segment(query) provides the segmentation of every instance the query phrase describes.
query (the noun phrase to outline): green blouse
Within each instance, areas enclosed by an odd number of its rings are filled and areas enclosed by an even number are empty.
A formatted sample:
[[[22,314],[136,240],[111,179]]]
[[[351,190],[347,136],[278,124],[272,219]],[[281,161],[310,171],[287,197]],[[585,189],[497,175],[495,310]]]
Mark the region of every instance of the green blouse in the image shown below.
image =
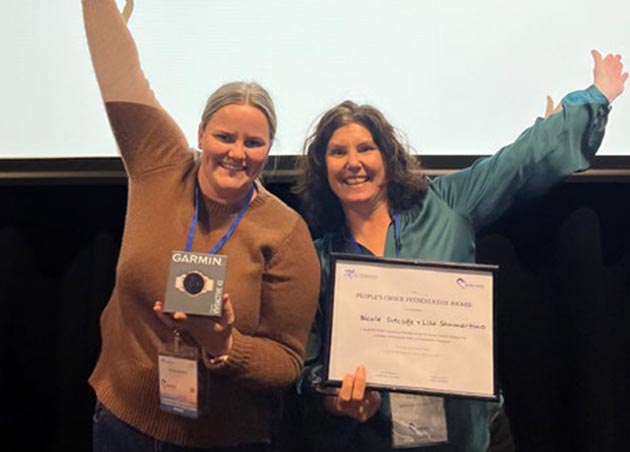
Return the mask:
[[[480,159],[466,169],[432,180],[425,196],[417,207],[401,212],[400,257],[434,261],[475,262],[475,232],[498,218],[517,200],[543,193],[566,176],[588,167],[602,140],[609,110],[608,101],[598,89],[592,86],[585,90],[573,92],[562,99],[563,110],[545,119],[539,118],[512,143],[491,156]],[[369,421],[361,424],[347,417],[333,416],[324,411],[319,394],[311,388],[321,381],[322,342],[328,317],[326,301],[329,278],[329,252],[354,253],[344,228],[316,241],[322,272],[319,308],[309,343],[306,365],[298,386],[300,392],[305,434],[315,450],[374,451],[391,451],[391,421],[387,402],[382,404],[380,412]],[[449,444],[422,448],[422,452],[479,452],[486,451],[489,441],[489,420],[498,404],[446,398],[445,403],[449,440]],[[389,224],[384,256],[395,257],[394,226]]]

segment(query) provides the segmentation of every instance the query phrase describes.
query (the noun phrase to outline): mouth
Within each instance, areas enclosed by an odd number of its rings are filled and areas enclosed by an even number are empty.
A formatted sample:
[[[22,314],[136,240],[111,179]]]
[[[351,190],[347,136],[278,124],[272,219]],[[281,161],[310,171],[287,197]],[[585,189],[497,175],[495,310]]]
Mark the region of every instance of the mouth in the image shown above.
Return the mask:
[[[246,165],[227,161],[220,161],[218,165],[223,168],[229,171],[236,172],[243,172],[247,169]]]
[[[347,177],[342,180],[342,181],[345,185],[354,186],[360,185],[371,181],[371,178],[367,176],[350,176],[352,177]]]

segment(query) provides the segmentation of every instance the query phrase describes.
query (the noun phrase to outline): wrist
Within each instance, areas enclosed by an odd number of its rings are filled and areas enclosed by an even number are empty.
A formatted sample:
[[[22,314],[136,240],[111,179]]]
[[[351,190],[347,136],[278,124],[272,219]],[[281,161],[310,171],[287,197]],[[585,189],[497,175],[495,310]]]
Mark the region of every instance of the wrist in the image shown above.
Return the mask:
[[[213,343],[203,344],[202,347],[206,355],[211,359],[229,355],[232,348],[233,340],[232,334],[230,334],[225,340],[218,344],[213,341]]]
[[[596,82],[592,85],[605,97],[609,104],[613,102],[613,101],[618,95],[618,93],[615,93],[611,92],[604,87],[600,83]]]

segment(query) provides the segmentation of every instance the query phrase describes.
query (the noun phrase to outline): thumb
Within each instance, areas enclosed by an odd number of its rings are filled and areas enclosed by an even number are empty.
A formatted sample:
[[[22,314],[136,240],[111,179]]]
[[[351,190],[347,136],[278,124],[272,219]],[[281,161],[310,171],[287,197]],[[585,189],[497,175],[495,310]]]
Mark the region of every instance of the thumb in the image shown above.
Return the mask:
[[[235,314],[230,299],[229,294],[225,293],[223,296],[223,303],[222,308],[221,323],[225,325],[232,325],[235,320]]]
[[[553,99],[549,96],[550,95],[546,96],[546,105],[544,117],[547,118],[552,114],[554,107]]]

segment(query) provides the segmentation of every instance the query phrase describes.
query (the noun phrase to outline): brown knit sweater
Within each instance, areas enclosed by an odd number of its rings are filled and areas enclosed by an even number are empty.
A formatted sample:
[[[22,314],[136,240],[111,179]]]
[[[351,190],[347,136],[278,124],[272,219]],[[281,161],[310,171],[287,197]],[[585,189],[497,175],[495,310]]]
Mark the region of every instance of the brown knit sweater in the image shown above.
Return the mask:
[[[196,421],[161,412],[159,408],[157,357],[161,344],[172,341],[172,331],[161,323],[152,310],[155,301],[164,299],[171,251],[184,249],[194,206],[194,187],[199,164],[198,153],[190,150],[182,132],[157,102],[141,70],[134,44],[113,0],[83,0],[85,25],[94,67],[106,108],[129,178],[129,197],[123,239],[112,296],[101,317],[102,351],[90,381],[99,400],[120,419],[141,431],[160,440],[192,447],[215,447],[269,441],[278,390],[290,384],[299,375],[306,341],[316,306],[319,282],[319,265],[306,225],[298,215],[258,184],[257,194],[233,235],[219,252],[229,256],[226,287],[235,310],[234,342],[227,363],[214,367],[201,365],[208,376],[210,396],[204,414]],[[235,209],[203,199],[192,251],[207,253],[227,230],[236,213]]]

